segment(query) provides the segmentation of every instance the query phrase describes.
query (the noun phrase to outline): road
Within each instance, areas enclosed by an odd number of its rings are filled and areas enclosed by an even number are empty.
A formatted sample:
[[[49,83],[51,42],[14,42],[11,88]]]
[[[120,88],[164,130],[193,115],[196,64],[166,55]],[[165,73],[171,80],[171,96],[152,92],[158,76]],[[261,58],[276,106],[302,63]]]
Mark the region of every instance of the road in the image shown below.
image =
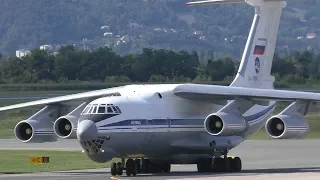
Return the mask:
[[[282,179],[280,180],[291,179],[318,180],[320,176],[320,157],[318,157],[320,146],[320,140],[270,140],[260,141],[251,140],[245,142],[230,152],[230,155],[241,157],[243,162],[243,170],[241,173],[225,174],[197,174],[195,165],[173,165],[172,172],[168,174],[144,175],[139,175],[136,177],[128,177],[124,176],[120,177],[111,177],[109,169],[85,170],[62,172],[40,173],[17,175],[0,175],[0,180],[71,180],[80,179],[78,180],[90,179],[94,180],[117,179],[153,179],[157,180],[168,179],[184,179],[191,180],[200,178],[201,179],[217,179],[222,180],[229,179],[236,180],[253,179],[257,180],[270,179]],[[7,149],[11,148],[18,149],[45,149],[68,150],[81,149],[76,140],[63,140],[55,143],[35,144],[24,144],[20,143],[16,140],[0,140],[0,149]]]

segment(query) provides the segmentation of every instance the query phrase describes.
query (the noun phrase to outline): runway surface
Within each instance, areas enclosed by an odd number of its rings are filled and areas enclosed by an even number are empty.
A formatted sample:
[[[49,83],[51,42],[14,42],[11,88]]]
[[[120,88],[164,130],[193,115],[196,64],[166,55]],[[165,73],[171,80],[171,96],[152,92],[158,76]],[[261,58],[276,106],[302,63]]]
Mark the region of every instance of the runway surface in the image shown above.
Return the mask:
[[[18,140],[14,139],[0,139],[0,150],[19,150],[23,149],[38,150],[82,150],[78,141],[76,140],[68,140],[60,139],[59,141],[47,143],[23,143]]]
[[[83,170],[63,172],[43,173],[16,175],[0,175],[0,180],[73,180],[77,179],[81,180],[88,179],[94,180],[117,179],[153,179],[157,180],[168,179],[185,179],[189,180],[196,179],[215,179],[224,180],[229,179],[236,180],[253,179],[257,180],[268,179],[279,179],[283,180],[290,179],[318,180],[320,176],[320,159],[319,154],[320,144],[320,140],[274,140],[270,141],[246,141],[235,149],[230,151],[230,155],[241,157],[243,164],[243,170],[241,173],[223,174],[198,174],[196,171],[196,165],[172,165],[172,172],[168,174],[144,175],[139,175],[136,177],[128,177],[124,176],[120,177],[111,177],[109,169]],[[15,140],[0,140],[0,149],[7,149],[11,148],[18,149],[61,149],[59,150],[81,149],[76,140],[63,140],[55,143],[35,144],[23,144]]]

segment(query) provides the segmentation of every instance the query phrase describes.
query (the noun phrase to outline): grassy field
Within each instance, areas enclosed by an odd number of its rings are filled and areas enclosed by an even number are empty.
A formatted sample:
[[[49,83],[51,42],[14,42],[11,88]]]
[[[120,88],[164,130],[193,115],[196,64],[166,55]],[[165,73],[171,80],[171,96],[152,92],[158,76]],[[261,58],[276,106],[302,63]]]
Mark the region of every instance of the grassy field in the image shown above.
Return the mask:
[[[84,154],[78,151],[35,151],[19,150],[11,151],[1,150],[0,153],[0,173],[9,173],[7,174],[16,173],[41,172],[69,170],[87,169],[104,168],[109,167],[113,161],[106,163],[96,163],[92,161]],[[40,157],[49,157],[49,163],[45,164],[30,164],[29,157],[35,157],[33,156]]]

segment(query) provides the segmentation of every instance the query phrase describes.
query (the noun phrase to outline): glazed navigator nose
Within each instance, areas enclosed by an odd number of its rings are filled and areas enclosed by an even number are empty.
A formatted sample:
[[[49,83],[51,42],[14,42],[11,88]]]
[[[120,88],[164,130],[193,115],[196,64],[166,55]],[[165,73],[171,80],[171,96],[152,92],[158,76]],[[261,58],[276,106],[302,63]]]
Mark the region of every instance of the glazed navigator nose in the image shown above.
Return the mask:
[[[77,136],[78,140],[83,141],[88,141],[95,140],[97,137],[97,128],[94,122],[90,120],[83,120],[78,124],[77,131]]]

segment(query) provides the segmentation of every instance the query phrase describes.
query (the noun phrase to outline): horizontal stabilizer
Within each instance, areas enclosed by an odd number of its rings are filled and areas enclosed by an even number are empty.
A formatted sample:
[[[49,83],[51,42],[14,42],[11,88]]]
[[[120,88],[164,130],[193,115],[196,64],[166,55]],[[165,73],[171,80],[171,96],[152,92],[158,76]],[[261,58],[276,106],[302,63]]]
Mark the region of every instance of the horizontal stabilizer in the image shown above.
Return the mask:
[[[222,4],[237,3],[243,3],[246,1],[244,0],[204,0],[206,1],[201,1],[191,2],[185,3],[188,5],[202,5],[217,4]]]
[[[283,3],[286,1],[282,0],[203,0],[205,1],[201,1],[187,2],[186,5],[208,5],[221,4],[225,4],[242,3],[246,3],[253,6],[268,6],[269,2],[271,6],[271,8],[274,4],[272,3],[276,2],[280,2],[282,1]],[[283,4],[282,7],[284,6]]]

